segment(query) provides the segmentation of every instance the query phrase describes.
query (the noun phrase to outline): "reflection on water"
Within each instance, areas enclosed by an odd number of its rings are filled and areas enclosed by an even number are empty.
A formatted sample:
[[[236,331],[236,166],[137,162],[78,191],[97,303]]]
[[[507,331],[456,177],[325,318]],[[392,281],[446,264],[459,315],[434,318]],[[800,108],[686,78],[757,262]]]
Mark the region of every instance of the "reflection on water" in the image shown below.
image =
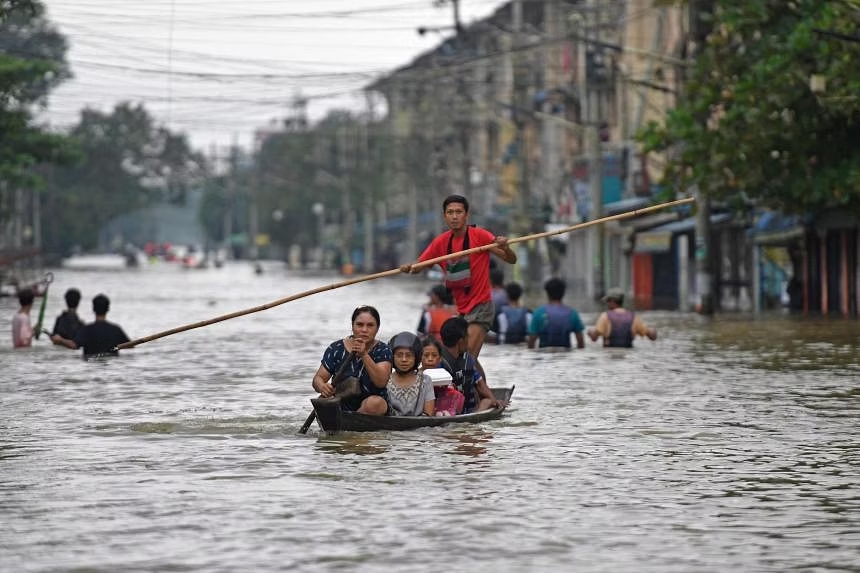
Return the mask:
[[[837,319],[805,319],[780,317],[774,319],[757,321],[722,319],[714,321],[703,336],[701,352],[736,352],[748,354],[750,358],[749,366],[764,370],[787,371],[806,370],[817,371],[822,369],[829,370],[835,375],[859,376],[860,368],[857,358],[860,347],[860,332],[857,321]]]
[[[453,430],[442,435],[443,438],[454,442],[454,448],[449,452],[454,454],[474,458],[479,458],[488,452],[485,445],[492,441],[493,437],[491,433],[486,433],[479,429],[471,429],[469,430]]]
[[[390,449],[383,444],[381,439],[370,433],[344,433],[344,434],[331,436],[323,435],[319,438],[316,445],[318,450],[324,453],[334,454],[355,455],[378,455],[386,452]]]
[[[647,320],[659,328],[661,338],[618,353],[590,344],[585,350],[549,354],[487,344],[481,356],[491,385],[518,387],[505,418],[485,424],[333,436],[296,434],[309,412],[310,379],[328,342],[349,332],[349,314],[358,303],[377,305],[382,315],[381,339],[415,327],[428,285],[418,280],[396,277],[324,292],[271,309],[144,344],[113,360],[93,364],[43,342],[28,351],[0,350],[0,513],[0,571],[177,571],[382,570],[437,571],[440,566],[471,571],[823,571],[856,570],[860,539],[857,533],[860,393],[858,321],[718,318],[710,322],[692,314],[648,313]],[[257,276],[251,267],[236,265],[196,272],[162,268],[111,274],[57,272],[53,292],[80,287],[86,304],[96,291],[112,298],[111,318],[135,338],[261,304],[337,281],[337,277],[304,276],[272,270]],[[49,299],[48,318],[63,310],[60,296]],[[11,317],[12,301],[0,298],[0,312]]]

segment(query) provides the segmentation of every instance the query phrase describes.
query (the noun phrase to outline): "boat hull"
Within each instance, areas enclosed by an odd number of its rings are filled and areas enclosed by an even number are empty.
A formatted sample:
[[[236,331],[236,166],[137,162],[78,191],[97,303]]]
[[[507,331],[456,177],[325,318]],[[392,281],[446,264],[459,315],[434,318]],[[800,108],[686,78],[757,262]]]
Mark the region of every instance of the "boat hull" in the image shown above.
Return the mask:
[[[452,416],[378,416],[342,411],[338,400],[326,399],[312,399],[312,404],[316,413],[316,418],[321,430],[329,434],[343,432],[394,431],[411,430],[426,427],[434,427],[459,423],[478,423],[498,419],[504,414],[505,407]],[[500,400],[509,401],[514,389],[513,385],[509,388],[493,388],[492,390],[496,398]]]

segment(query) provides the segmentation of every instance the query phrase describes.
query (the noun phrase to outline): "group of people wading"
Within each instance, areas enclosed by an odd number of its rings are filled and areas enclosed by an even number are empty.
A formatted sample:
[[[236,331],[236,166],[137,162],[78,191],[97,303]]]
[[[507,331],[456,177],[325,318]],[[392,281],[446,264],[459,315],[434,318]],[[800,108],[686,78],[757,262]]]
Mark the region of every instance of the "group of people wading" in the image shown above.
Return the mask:
[[[110,355],[115,357],[118,353],[115,347],[130,340],[120,326],[107,320],[107,314],[110,308],[110,300],[105,294],[98,294],[92,300],[92,309],[96,319],[90,323],[84,323],[76,312],[81,298],[81,292],[75,288],[69,288],[64,295],[67,308],[57,317],[52,331],[45,330],[53,344],[74,350],[82,348],[82,355],[85,359],[96,356]],[[12,340],[14,348],[28,348],[41,333],[39,323],[34,329],[30,317],[35,297],[34,291],[29,288],[21,288],[17,294],[20,306],[12,320]],[[42,296],[48,296],[46,291]]]
[[[429,293],[430,303],[422,315],[419,327],[422,336],[403,331],[385,342],[376,339],[381,323],[379,312],[372,306],[357,307],[352,314],[350,335],[329,344],[312,381],[313,388],[323,399],[338,396],[337,383],[346,379],[357,379],[359,391],[340,397],[343,410],[375,415],[441,415],[466,413],[504,406],[487,386],[485,372],[478,359],[488,333],[495,327],[497,343],[527,342],[529,346],[570,348],[572,333],[579,348],[584,347],[584,326],[578,312],[562,303],[566,284],[559,278],[551,278],[544,284],[548,302],[531,312],[520,306],[521,287],[516,282],[505,285],[491,284],[490,254],[509,264],[517,263],[517,254],[509,247],[507,238],[469,224],[469,202],[464,196],[450,195],[443,202],[443,215],[449,230],[434,238],[414,263],[400,266],[402,273],[417,273],[425,266],[420,263],[478,247],[487,248],[459,257],[447,258],[439,263],[445,273],[445,284],[434,287]],[[655,341],[657,333],[631,311],[623,308],[623,292],[611,288],[603,299],[608,308],[587,333],[594,342],[602,337],[604,346],[631,347],[635,336],[640,335]],[[440,367],[448,371],[452,380],[450,387],[434,387],[427,370]],[[500,285],[506,302],[493,301]]]

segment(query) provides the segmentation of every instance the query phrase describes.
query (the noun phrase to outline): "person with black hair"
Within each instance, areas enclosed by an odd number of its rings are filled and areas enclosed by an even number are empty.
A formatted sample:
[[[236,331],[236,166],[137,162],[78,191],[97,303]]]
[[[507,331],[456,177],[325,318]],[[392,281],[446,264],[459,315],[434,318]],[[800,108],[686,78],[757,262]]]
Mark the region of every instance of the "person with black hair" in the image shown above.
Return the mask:
[[[657,332],[655,328],[647,326],[641,318],[632,311],[623,309],[624,291],[614,286],[608,290],[602,300],[607,306],[607,310],[599,315],[596,325],[588,330],[588,334],[592,341],[596,341],[602,337],[604,347],[632,348],[635,336],[646,337],[652,341],[657,339]]]
[[[490,268],[491,297],[495,308],[494,310],[497,315],[509,302],[509,298],[505,287],[504,278],[504,271],[500,268]]]
[[[520,300],[523,290],[518,282],[510,282],[505,286],[508,302],[497,314],[497,344],[518,344],[527,340],[528,329],[532,319],[532,311],[521,304]]]
[[[31,346],[34,333],[30,318],[33,303],[35,296],[34,291],[30,288],[21,288],[17,293],[20,307],[12,319],[12,339],[14,348],[25,348]]]
[[[392,352],[393,358],[393,369],[390,375],[386,388],[390,413],[396,416],[417,416],[424,415],[431,416],[435,415],[435,397],[433,384],[429,376],[422,373],[419,369],[423,352],[423,346],[421,340],[414,334],[404,331],[391,338],[388,344]]]
[[[325,351],[319,367],[312,379],[312,387],[323,398],[335,397],[336,393],[332,378],[336,374],[340,374],[343,379],[352,378],[358,379],[360,390],[358,395],[341,398],[340,406],[343,410],[375,415],[385,415],[388,411],[386,386],[391,372],[393,359],[391,350],[386,343],[376,339],[381,323],[379,312],[375,307],[364,305],[358,307],[353,311],[351,319],[351,335],[330,343]]]
[[[105,294],[98,294],[93,298],[92,306],[96,321],[85,325],[78,330],[74,340],[75,348],[83,348],[83,358],[87,359],[96,356],[118,356],[117,346],[130,340],[122,328],[118,325],[107,321],[106,316],[110,308],[110,300]]]
[[[74,340],[78,330],[85,325],[76,312],[81,298],[81,294],[79,290],[75,288],[70,288],[65,292],[64,297],[67,307],[56,319],[50,338],[54,345],[64,346],[70,349],[76,349],[77,347]]]
[[[510,264],[516,263],[517,256],[507,243],[507,237],[495,236],[487,230],[469,224],[469,201],[461,195],[450,195],[444,199],[442,207],[444,218],[449,230],[435,237],[418,258],[418,263],[477,247],[493,246],[487,250],[440,262],[445,274],[445,284],[451,291],[459,313],[468,322],[468,349],[472,356],[477,360],[487,334],[491,327],[495,316],[489,275],[491,253]],[[408,273],[418,272],[413,263],[400,266],[401,272]]]
[[[463,317],[454,317],[447,320],[443,325],[441,331],[442,355],[442,365],[452,376],[454,388],[462,393],[465,398],[462,413],[502,407],[504,403],[496,399],[477,367],[477,361],[469,351],[467,334],[469,325]]]
[[[453,305],[453,301],[450,292],[444,284],[437,284],[432,287],[428,293],[429,300],[422,310],[422,312],[417,329],[418,334],[429,335],[438,338],[441,326],[447,319],[457,315],[457,309]]]
[[[566,288],[566,284],[562,279],[553,277],[547,280],[543,286],[549,302],[535,309],[528,331],[528,348],[534,348],[539,341],[539,348],[571,348],[570,334],[574,334],[579,349],[585,348],[584,333],[585,328],[578,311],[562,303]]]

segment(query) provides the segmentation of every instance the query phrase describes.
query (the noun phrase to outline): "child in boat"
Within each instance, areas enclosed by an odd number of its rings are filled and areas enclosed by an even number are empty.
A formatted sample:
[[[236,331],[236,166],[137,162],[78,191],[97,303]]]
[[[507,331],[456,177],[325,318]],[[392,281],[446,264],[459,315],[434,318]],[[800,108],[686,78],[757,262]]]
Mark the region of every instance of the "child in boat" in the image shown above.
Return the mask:
[[[442,326],[441,335],[443,348],[442,357],[442,366],[452,375],[454,388],[463,393],[465,397],[465,402],[462,413],[502,407],[504,402],[496,399],[478,370],[476,358],[468,351],[467,333],[468,329],[468,323],[464,318],[458,316],[447,320]]]
[[[413,334],[408,332],[401,332],[393,337],[389,342],[393,357],[393,368],[386,387],[390,412],[396,416],[417,416],[422,415],[433,416],[435,412],[435,398],[432,382],[429,377],[418,371],[420,360],[423,353],[421,341]]]
[[[421,372],[422,371],[435,368],[441,368],[442,354],[442,347],[439,341],[431,335],[429,335],[423,338],[422,343]]]
[[[436,416],[452,416],[462,412],[465,401],[464,395],[450,384],[444,385],[434,386],[434,393],[436,401]],[[421,370],[423,372],[432,369],[444,369],[442,362],[442,356],[443,348],[440,342],[432,336],[427,336],[422,340],[423,348]]]
[[[463,394],[450,385],[433,386],[435,396],[436,416],[450,416],[455,415],[461,412],[465,401]],[[423,349],[421,367],[421,372],[432,369],[443,368],[442,361],[442,353],[443,351],[441,343],[432,336],[427,335],[422,341]]]

